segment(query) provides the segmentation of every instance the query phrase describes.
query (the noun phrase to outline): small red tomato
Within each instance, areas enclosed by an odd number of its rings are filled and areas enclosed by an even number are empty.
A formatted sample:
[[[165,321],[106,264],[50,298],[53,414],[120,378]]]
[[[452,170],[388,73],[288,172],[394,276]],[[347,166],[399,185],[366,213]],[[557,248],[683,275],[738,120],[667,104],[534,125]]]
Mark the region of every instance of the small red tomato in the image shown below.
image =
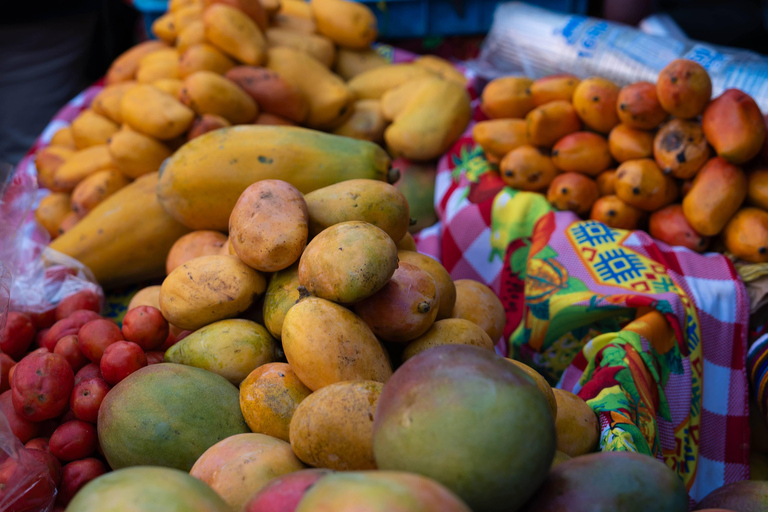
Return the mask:
[[[29,315],[35,328],[38,330],[49,328],[56,322],[56,312],[55,308],[46,311],[41,313],[32,313]]]
[[[6,354],[0,354],[0,393],[4,392],[10,389],[10,370],[16,363],[13,359]]]
[[[146,353],[147,361],[148,365],[163,363],[164,361],[164,352],[158,351],[151,351]]]
[[[57,417],[66,411],[74,384],[74,373],[72,368],[64,357],[57,354],[45,353],[32,353],[23,358],[15,367],[12,382],[12,394],[14,409],[24,418],[31,421],[40,421]]]
[[[97,433],[95,425],[84,421],[76,420],[60,424],[62,425],[54,431],[49,441],[49,447],[52,454],[58,459],[63,462],[83,459],[89,456],[95,452],[98,442]]]
[[[34,438],[40,435],[40,424],[27,420],[17,413],[13,405],[11,390],[0,394],[0,410],[5,416],[15,437],[18,438],[21,443],[25,443]]]
[[[96,293],[91,290],[82,290],[63,299],[57,306],[55,310],[56,320],[60,320],[68,317],[77,310],[90,310],[100,314],[101,308],[101,299]]]
[[[93,458],[88,458],[81,460],[71,462],[62,468],[62,476],[57,499],[57,505],[66,506],[80,489],[90,481],[105,473],[106,469],[100,460]]]
[[[169,334],[169,326],[159,309],[151,306],[139,306],[127,312],[123,320],[122,332],[126,340],[136,343],[145,351],[155,350],[165,342]]]
[[[25,448],[30,449],[35,449],[49,452],[49,438],[41,437],[37,437],[30,440],[25,444]]]
[[[124,341],[119,341],[107,347],[101,360],[100,365],[103,379],[109,384],[114,386],[132,373],[148,365],[146,355],[140,346],[132,342]]]
[[[112,320],[102,318],[91,321],[82,326],[78,332],[78,342],[81,350],[88,359],[93,362],[98,363],[107,347],[115,342],[123,340],[123,336],[121,330]]]
[[[102,378],[93,378],[78,383],[73,390],[70,402],[71,409],[78,420],[86,421],[95,424],[97,420],[99,409],[104,398],[111,388]]]
[[[36,330],[29,316],[25,314],[17,312],[8,312],[6,319],[6,325],[0,332],[0,350],[11,357],[16,360],[21,359],[27,351],[35,338]]]
[[[47,349],[52,352],[58,340],[67,335],[78,333],[81,327],[90,321],[101,318],[97,313],[91,311],[83,310],[77,312],[68,318],[57,321],[38,342],[38,345]]]
[[[57,343],[54,349],[54,353],[61,355],[69,362],[75,372],[79,371],[83,367],[90,362],[82,352],[79,346],[77,335],[69,335],[60,339]]]
[[[97,378],[102,379],[101,371],[98,363],[89,363],[82,368],[76,373],[74,383],[76,385],[83,381],[92,379],[93,378]]]

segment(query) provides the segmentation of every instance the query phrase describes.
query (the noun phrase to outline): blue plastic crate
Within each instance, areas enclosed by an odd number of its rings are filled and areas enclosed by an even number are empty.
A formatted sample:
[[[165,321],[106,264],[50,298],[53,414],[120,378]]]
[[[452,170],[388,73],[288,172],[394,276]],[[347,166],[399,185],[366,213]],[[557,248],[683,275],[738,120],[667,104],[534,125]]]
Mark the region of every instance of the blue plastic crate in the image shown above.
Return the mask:
[[[153,22],[167,11],[168,0],[131,0],[134,6],[142,15],[147,35],[151,38],[154,38],[151,31],[151,26]]]

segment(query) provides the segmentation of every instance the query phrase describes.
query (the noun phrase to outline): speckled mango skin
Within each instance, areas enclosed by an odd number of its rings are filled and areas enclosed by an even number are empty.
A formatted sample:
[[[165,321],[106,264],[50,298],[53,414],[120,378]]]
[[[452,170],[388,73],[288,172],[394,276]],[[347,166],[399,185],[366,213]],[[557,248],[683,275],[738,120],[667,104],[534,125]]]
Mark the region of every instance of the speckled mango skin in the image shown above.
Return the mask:
[[[349,221],[333,225],[316,236],[307,246],[299,261],[299,282],[312,294],[325,299],[340,303],[354,303],[369,297],[382,288],[392,276],[397,267],[398,257],[396,244],[386,232],[371,224],[360,221]]]
[[[393,373],[388,354],[371,330],[362,320],[349,310],[330,301],[316,297],[307,297],[291,308],[286,315],[283,325],[283,348],[289,364],[301,381],[313,391],[336,382],[352,380],[371,380],[384,383]]]
[[[332,384],[312,394],[303,401],[296,410],[290,425],[290,441],[294,451],[301,460],[312,466],[338,470],[363,470],[376,468],[373,452],[373,420],[377,402],[383,388],[383,383],[371,381],[349,381]]]
[[[281,338],[283,321],[288,310],[299,301],[300,294],[298,289],[300,285],[298,271],[298,262],[290,267],[272,274],[264,297],[263,312],[264,325],[271,334],[277,338]]]
[[[456,287],[448,272],[442,264],[434,258],[417,252],[399,250],[397,256],[400,261],[410,263],[424,270],[432,276],[437,286],[439,303],[438,313],[435,319],[439,320],[451,317],[456,300]]]
[[[264,327],[252,321],[243,319],[229,319],[212,323],[199,329],[170,347],[165,354],[165,362],[182,364],[204,369],[220,375],[237,386],[252,371],[259,366],[276,361],[277,343]]]
[[[494,352],[494,343],[485,331],[476,324],[466,319],[453,318],[436,321],[423,335],[408,343],[403,353],[403,362],[420,353],[442,345],[469,345],[478,347]]]

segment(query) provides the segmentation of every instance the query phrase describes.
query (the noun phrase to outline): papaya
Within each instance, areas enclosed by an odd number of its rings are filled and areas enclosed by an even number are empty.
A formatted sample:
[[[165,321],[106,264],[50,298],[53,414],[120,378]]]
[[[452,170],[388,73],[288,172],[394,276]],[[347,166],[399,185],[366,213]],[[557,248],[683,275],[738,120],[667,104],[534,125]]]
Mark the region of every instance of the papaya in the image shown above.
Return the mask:
[[[299,301],[300,296],[299,289],[300,284],[298,274],[298,262],[287,269],[281,270],[272,274],[264,296],[263,309],[264,326],[268,329],[271,334],[277,338],[281,338],[283,321],[288,310]]]
[[[533,100],[531,89],[533,81],[526,77],[501,77],[493,80],[484,88],[481,97],[481,110],[492,119],[507,118],[523,118],[537,106]]]
[[[141,84],[148,84],[160,79],[171,78],[178,79],[180,75],[179,72],[179,53],[174,47],[154,52],[142,58],[137,69],[136,78],[137,82]]]
[[[531,94],[534,103],[537,107],[553,101],[564,101],[571,102],[573,94],[580,81],[575,75],[567,74],[556,74],[543,77],[536,80],[530,85]]]
[[[706,236],[713,236],[718,234],[740,207],[747,195],[747,179],[743,170],[719,157],[715,157],[709,160],[698,173],[694,179],[692,187],[682,201],[683,209],[686,218],[693,228],[699,233]]]
[[[641,81],[623,87],[619,92],[616,105],[618,117],[623,124],[631,128],[639,130],[653,130],[668,117],[668,113],[663,109],[659,101],[655,84]]]
[[[304,52],[313,57],[327,67],[331,69],[336,57],[336,49],[332,41],[321,35],[313,34],[309,34],[278,28],[269,28],[265,34],[268,48],[283,46],[292,48]]]
[[[392,167],[400,171],[400,179],[395,183],[395,187],[405,196],[409,207],[410,216],[415,222],[407,229],[411,233],[415,233],[436,223],[437,217],[434,206],[434,195],[436,172],[436,166],[432,164],[416,164],[403,159],[393,161]],[[401,238],[398,243],[404,242]],[[413,242],[412,236],[409,241]]]
[[[300,51],[285,47],[274,47],[267,51],[267,68],[275,72],[305,96],[309,104],[309,112],[306,121],[307,126],[318,129],[332,128],[341,123],[349,112],[355,99],[352,90],[341,79],[312,57]]]
[[[369,7],[363,4],[347,0],[311,0],[310,4],[312,13],[317,24],[318,31],[340,46],[361,50],[368,49],[378,36],[378,27],[376,17]]]
[[[108,145],[109,153],[116,168],[130,178],[137,178],[145,174],[158,171],[163,161],[171,155],[172,151],[166,145],[150,136],[131,130],[121,130],[110,138]]]
[[[211,45],[207,44],[203,43],[191,46],[184,51],[179,58],[179,78],[183,79],[199,71],[209,71],[217,74],[222,75],[235,66],[235,62]]]
[[[737,165],[744,164],[756,156],[762,148],[766,135],[766,127],[760,109],[754,100],[749,95],[738,89],[728,89],[708,104],[702,116],[702,126],[705,136],[718,155],[729,162]]]
[[[569,134],[560,139],[553,147],[551,153],[552,161],[557,168],[565,172],[576,172],[586,174],[593,177],[609,167],[612,161],[608,143],[604,137],[592,132],[581,131]]]
[[[242,192],[251,184],[262,179],[280,179],[290,183],[304,194],[331,184],[353,178],[387,180],[390,161],[383,149],[373,143],[318,132],[296,127],[274,126],[238,126],[209,132],[188,142],[169,158],[163,166],[157,190],[158,199],[165,210],[177,220],[194,229],[227,230],[230,213]]]
[[[91,211],[96,206],[108,197],[129,184],[130,180],[122,173],[118,171],[109,169],[96,172],[83,180],[73,190],[71,199],[72,209],[81,218]]]
[[[674,204],[663,208],[650,215],[648,232],[654,238],[674,246],[683,246],[695,252],[703,252],[707,247],[709,243],[709,238],[701,235],[695,231],[685,217],[682,206],[678,204]]]
[[[225,76],[239,86],[256,101],[261,111],[277,115],[298,123],[304,122],[309,112],[309,103],[303,93],[297,88],[290,84],[275,72],[264,68],[258,68],[247,66],[238,66],[228,71]]]
[[[376,100],[359,100],[354,103],[351,116],[342,124],[333,130],[334,134],[353,138],[375,142],[383,141],[383,137],[385,129],[388,123],[383,114],[380,101]]]
[[[467,82],[467,78],[449,61],[434,55],[424,55],[416,58],[413,63],[426,69],[432,72],[436,75],[445,80],[453,81],[466,88]]]
[[[55,172],[51,185],[53,191],[64,191],[69,192],[73,190],[75,186],[83,180],[97,171],[112,168],[114,163],[106,144],[101,144],[78,151],[65,160]]]
[[[356,75],[348,82],[348,86],[357,99],[381,99],[384,93],[409,81],[419,78],[430,77],[435,77],[434,73],[418,65],[409,63],[400,63],[389,65],[375,67]]]
[[[314,237],[327,228],[341,222],[356,220],[369,223],[382,229],[395,241],[400,240],[408,230],[410,218],[409,206],[406,197],[394,186],[377,180],[358,179],[348,180],[308,193],[304,196],[309,214],[309,237]]]
[[[582,128],[580,120],[572,104],[566,101],[559,100],[546,103],[533,109],[525,116],[527,127],[528,143],[537,146],[552,147],[558,140],[571,133],[578,132]]]
[[[267,46],[265,39],[258,25],[242,11],[232,6],[221,3],[216,3],[206,8],[202,18],[206,39],[223,52],[238,61],[250,65],[261,65],[265,59]]]
[[[697,173],[710,157],[710,148],[700,123],[696,121],[681,120],[675,118],[663,125],[654,138],[653,145],[653,155],[658,165],[665,173],[680,179],[690,179]]]
[[[35,216],[37,220],[49,234],[54,239],[59,233],[59,227],[66,215],[72,211],[70,199],[70,195],[65,193],[52,193],[41,199],[39,204],[35,212]]]
[[[738,211],[725,226],[723,234],[723,239],[727,249],[736,257],[750,262],[761,263],[768,261],[768,212],[758,208],[748,207]]]
[[[184,83],[180,98],[183,103],[193,109],[198,115],[211,114],[218,115],[226,119],[233,124],[245,124],[253,121],[258,113],[258,107],[256,103],[245,91],[229,80],[213,71],[201,70],[191,74],[184,79]]]
[[[104,474],[89,482],[77,492],[67,507],[68,512],[117,512],[129,508],[146,512],[167,512],[172,505],[174,512],[231,512],[229,505],[212,489],[206,484],[184,472],[175,469],[159,467],[131,467]]]
[[[500,159],[504,157],[509,152],[521,146],[528,144],[527,127],[526,121],[522,119],[492,119],[494,120],[481,121],[475,124],[472,131],[473,139],[482,147],[486,154],[490,154]]]
[[[128,81],[135,79],[137,69],[140,61],[144,56],[156,51],[168,48],[168,44],[162,41],[154,40],[150,40],[138,44],[124,52],[113,61],[106,73],[105,78],[105,84],[110,85],[116,83]]]
[[[353,380],[371,380],[384,383],[392,374],[391,364],[386,351],[365,323],[351,311],[330,301],[316,297],[305,297],[287,311],[282,328],[282,337],[283,349],[288,362],[303,384],[313,391],[337,382]]]
[[[599,198],[599,193],[597,183],[588,177],[578,173],[568,172],[556,176],[552,181],[547,192],[547,200],[559,210],[569,210],[575,212],[577,215],[584,216],[589,213],[594,203]]]
[[[76,259],[90,268],[99,282],[106,287],[129,283],[138,282],[163,275],[168,252],[175,241],[189,231],[164,211],[157,198],[158,173],[149,173],[116,192],[98,205],[72,229],[51,243],[51,248]]]
[[[174,363],[197,367],[220,375],[235,385],[239,385],[253,370],[259,366],[276,361],[276,342],[264,327],[252,321],[243,319],[229,319],[215,322],[198,329],[170,347],[165,354],[165,362]]]
[[[471,108],[469,96],[463,87],[454,82],[442,80],[435,80],[430,82],[416,93],[385,131],[384,136],[388,147],[395,155],[414,160],[433,160],[443,155],[465,130],[471,118]]]
[[[653,157],[653,149],[654,135],[650,132],[633,128],[628,125],[622,123],[615,126],[611,131],[608,137],[608,142],[610,154],[617,162],[622,163],[629,160]]]
[[[702,114],[710,99],[712,92],[712,84],[708,73],[700,64],[688,59],[676,59],[661,70],[658,77],[656,87],[658,100],[665,111],[679,119],[692,119]]]
[[[590,77],[580,82],[574,91],[573,100],[573,105],[578,115],[587,127],[600,133],[606,134],[610,132],[612,128],[620,122],[617,112],[617,104],[620,88],[609,80],[599,77]]]
[[[112,135],[118,131],[119,127],[115,122],[108,118],[98,114],[91,109],[87,109],[78,115],[72,122],[71,127],[76,147],[81,150],[93,146],[105,144]]]
[[[187,131],[194,119],[194,111],[183,104],[175,97],[150,85],[140,84],[126,92],[123,96],[121,102],[121,114],[124,122],[135,130],[162,140],[174,139]]]
[[[107,86],[92,100],[91,107],[94,112],[109,119],[118,124],[122,122],[121,107],[121,101],[124,93],[137,83],[133,81],[128,81]]]
[[[133,466],[160,466],[189,471],[195,462],[209,447],[230,436],[249,432],[240,410],[238,389],[223,377],[198,368],[170,363],[161,363],[145,367],[131,374],[109,391],[100,408],[97,422],[100,445],[111,468],[118,469]]]
[[[366,71],[379,67],[388,66],[388,61],[373,49],[358,50],[354,50],[346,48],[339,48],[337,52],[334,71],[345,80],[349,81],[354,77]]]

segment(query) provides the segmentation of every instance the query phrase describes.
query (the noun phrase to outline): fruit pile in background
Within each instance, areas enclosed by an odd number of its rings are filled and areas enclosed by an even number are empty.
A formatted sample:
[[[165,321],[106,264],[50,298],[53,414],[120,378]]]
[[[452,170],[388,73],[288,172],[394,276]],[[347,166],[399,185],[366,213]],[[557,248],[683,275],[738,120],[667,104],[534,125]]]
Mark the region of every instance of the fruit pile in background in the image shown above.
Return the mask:
[[[492,162],[497,162],[502,180],[512,188],[543,193],[554,207],[622,229],[645,229],[656,239],[700,252],[708,248],[712,237],[720,236],[725,248],[736,257],[751,262],[768,262],[768,150],[765,121],[753,98],[734,88],[711,100],[712,86],[706,70],[691,60],[675,60],[662,70],[656,84],[640,81],[621,88],[606,79],[594,77],[582,80],[570,75],[554,75],[535,80],[522,77],[504,77],[491,81],[482,93],[482,111],[492,119],[476,124],[472,134]]]

